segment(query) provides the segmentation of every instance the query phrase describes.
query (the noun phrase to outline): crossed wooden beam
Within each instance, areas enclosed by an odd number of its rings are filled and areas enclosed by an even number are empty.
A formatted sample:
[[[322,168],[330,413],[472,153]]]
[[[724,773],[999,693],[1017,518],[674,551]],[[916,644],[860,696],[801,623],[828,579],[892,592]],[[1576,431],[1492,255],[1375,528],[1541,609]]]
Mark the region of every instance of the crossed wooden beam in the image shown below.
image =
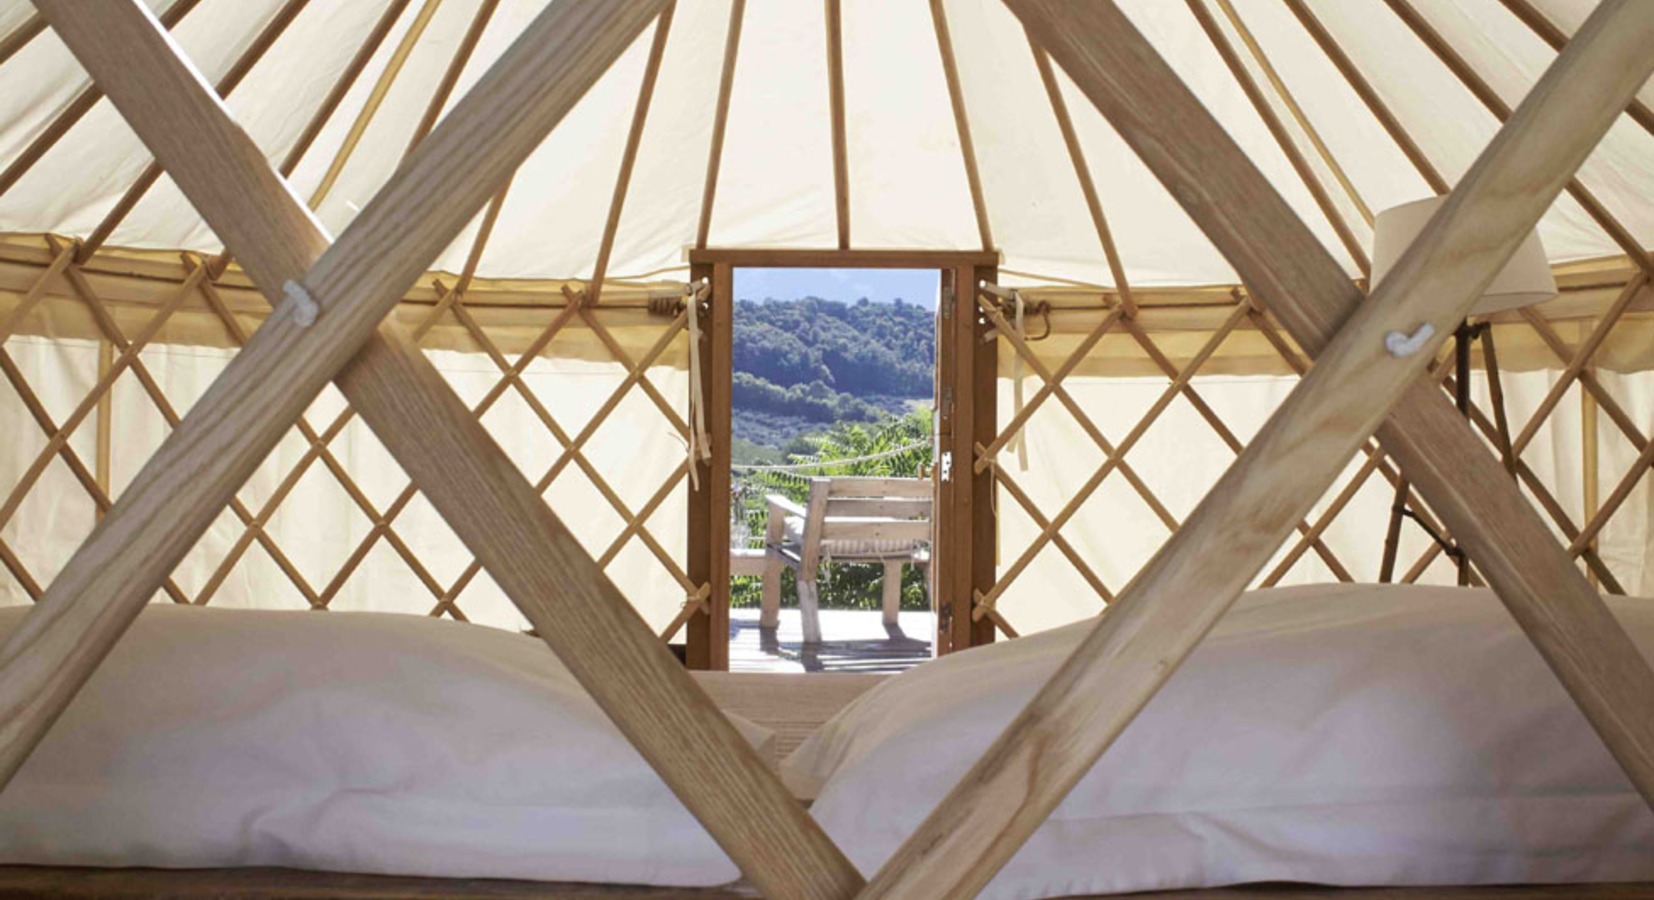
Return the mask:
[[[10,778],[177,562],[331,377],[474,554],[613,720],[761,891],[773,898],[958,897],[976,893],[1055,807],[1222,614],[1374,430],[1462,542],[1644,796],[1654,804],[1654,674],[1501,467],[1423,373],[1426,363],[1653,70],[1654,4],[1607,0],[1574,36],[1372,299],[1367,300],[1123,14],[1109,1],[1005,0],[1031,33],[1124,136],[1316,363],[1230,470],[995,745],[882,870],[867,884],[708,701],[406,335],[383,319],[428,264],[669,0],[565,0],[550,5],[417,149],[337,241],[332,243],[138,0],[35,0],[45,16],[277,309],[169,437],[0,650],[0,778]],[[1386,334],[1414,335],[1434,329],[1410,356],[1387,351]],[[321,310],[306,326],[305,296]]]

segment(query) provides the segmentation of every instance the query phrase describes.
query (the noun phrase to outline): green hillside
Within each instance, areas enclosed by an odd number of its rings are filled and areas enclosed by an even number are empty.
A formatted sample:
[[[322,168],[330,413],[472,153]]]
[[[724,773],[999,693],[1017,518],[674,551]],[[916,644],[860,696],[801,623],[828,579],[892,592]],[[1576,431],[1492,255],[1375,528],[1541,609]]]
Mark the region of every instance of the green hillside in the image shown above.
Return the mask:
[[[839,422],[874,422],[890,414],[904,414],[916,399],[932,396],[934,356],[934,312],[899,299],[891,303],[846,303],[809,297],[793,300],[739,301],[736,308],[733,339],[734,384],[733,389],[735,437],[761,447],[783,447],[804,433],[822,431]]]

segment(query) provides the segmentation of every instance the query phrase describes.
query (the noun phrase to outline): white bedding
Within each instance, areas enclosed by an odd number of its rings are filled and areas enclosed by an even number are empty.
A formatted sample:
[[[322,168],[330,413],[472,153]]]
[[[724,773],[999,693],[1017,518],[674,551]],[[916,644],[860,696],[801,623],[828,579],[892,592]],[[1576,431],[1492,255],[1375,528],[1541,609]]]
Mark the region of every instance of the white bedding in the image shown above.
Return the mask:
[[[250,611],[153,606],[144,612],[0,798],[0,863],[180,867],[277,866],[370,873],[698,886],[732,881],[738,871],[541,641],[493,629],[406,615]],[[15,627],[25,609],[0,610],[0,638]],[[763,728],[736,722],[755,744],[766,738]]]
[[[1028,898],[1107,892],[1204,887],[1271,880],[1353,885],[1624,881],[1654,879],[1654,817],[1499,602],[1487,590],[1343,585],[1260,591],[1243,598],[981,897]],[[794,790],[820,794],[811,811],[863,872],[872,874],[973,763],[1091,626],[1082,624],[944,658],[895,677],[857,699],[783,763]],[[1654,600],[1608,599],[1646,656],[1654,657]]]

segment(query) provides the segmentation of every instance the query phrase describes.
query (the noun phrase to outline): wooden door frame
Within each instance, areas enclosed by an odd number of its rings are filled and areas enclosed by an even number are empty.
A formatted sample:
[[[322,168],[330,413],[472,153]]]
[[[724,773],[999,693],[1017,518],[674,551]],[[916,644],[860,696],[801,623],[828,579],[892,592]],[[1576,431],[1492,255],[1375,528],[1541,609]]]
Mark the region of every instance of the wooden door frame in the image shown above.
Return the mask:
[[[937,612],[937,654],[991,642],[995,633],[991,621],[972,621],[975,594],[991,588],[995,575],[996,522],[992,504],[992,471],[972,475],[976,444],[992,441],[997,425],[997,341],[983,341],[992,328],[976,311],[975,285],[996,279],[999,253],[982,251],[795,249],[791,248],[707,248],[688,251],[691,280],[709,279],[712,286],[711,311],[703,325],[701,396],[709,432],[713,437],[712,459],[699,464],[689,497],[686,571],[693,583],[711,585],[704,607],[686,623],[686,662],[689,668],[727,670],[730,591],[729,555],[733,313],[733,276],[735,268],[889,268],[938,270],[943,288],[938,304],[936,383],[938,451],[933,519],[937,536],[932,549],[933,603]],[[969,293],[954,289],[968,283]]]
[[[997,397],[998,344],[993,327],[979,311],[975,295],[980,284],[997,280],[997,264],[966,261],[944,269],[938,313],[937,381],[938,439],[935,510],[936,540],[932,550],[933,579],[937,616],[937,655],[991,643],[996,632],[992,620],[974,617],[976,597],[992,588],[997,575],[997,511],[993,502],[994,474],[991,467],[976,473],[977,448],[991,443],[998,432]]]

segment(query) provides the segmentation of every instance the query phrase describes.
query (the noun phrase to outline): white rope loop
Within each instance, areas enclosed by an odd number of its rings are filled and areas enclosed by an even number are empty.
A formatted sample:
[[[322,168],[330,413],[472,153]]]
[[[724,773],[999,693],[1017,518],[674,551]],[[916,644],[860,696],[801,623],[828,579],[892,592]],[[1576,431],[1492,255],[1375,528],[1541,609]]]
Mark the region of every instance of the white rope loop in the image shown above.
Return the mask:
[[[731,466],[732,470],[770,472],[793,472],[814,469],[834,468],[857,463],[875,461],[930,446],[929,441],[921,441],[872,454],[854,457],[801,463],[783,464],[739,464]]]
[[[299,327],[307,328],[314,324],[320,313],[320,307],[305,286],[296,280],[288,280],[282,285],[285,298],[284,306],[291,308],[291,317]]]
[[[1401,358],[1413,355],[1421,349],[1435,333],[1432,323],[1424,322],[1410,336],[1394,330],[1385,335],[1384,342],[1385,349],[1391,356]]]

